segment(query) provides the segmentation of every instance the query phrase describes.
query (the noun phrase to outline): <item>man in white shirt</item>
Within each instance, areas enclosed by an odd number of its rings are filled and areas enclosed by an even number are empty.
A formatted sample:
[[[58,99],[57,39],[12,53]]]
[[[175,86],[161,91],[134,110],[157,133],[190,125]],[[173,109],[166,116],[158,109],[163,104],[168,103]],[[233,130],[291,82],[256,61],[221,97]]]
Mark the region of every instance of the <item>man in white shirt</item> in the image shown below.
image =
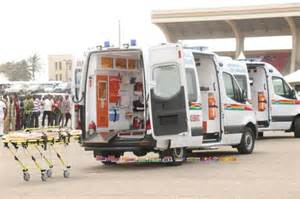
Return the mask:
[[[44,109],[42,120],[42,126],[45,126],[45,119],[47,115],[48,124],[47,124],[49,127],[52,123],[52,100],[48,99],[51,97],[48,96],[47,95],[43,101],[43,111]]]
[[[4,133],[4,121],[6,114],[6,106],[2,99],[2,98],[1,96],[0,103],[0,137],[2,137]]]

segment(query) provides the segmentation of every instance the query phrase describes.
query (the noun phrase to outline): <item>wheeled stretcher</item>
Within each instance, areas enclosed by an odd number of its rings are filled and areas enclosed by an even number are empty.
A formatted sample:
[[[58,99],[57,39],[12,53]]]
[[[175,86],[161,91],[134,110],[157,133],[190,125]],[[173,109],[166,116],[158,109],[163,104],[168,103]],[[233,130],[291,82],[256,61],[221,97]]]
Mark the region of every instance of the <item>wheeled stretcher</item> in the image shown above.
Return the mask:
[[[46,128],[41,129],[25,129],[24,131],[20,131],[12,132],[2,137],[4,145],[12,155],[21,168],[23,173],[23,178],[26,182],[30,180],[29,167],[23,162],[18,153],[20,147],[24,150],[26,155],[32,160],[35,166],[41,173],[41,180],[45,181],[52,176],[52,170],[54,165],[51,159],[46,156],[46,151],[53,151],[56,155],[59,161],[63,167],[63,176],[66,178],[70,177],[70,172],[71,166],[66,162],[61,154],[57,151],[56,145],[63,144],[66,148],[71,141],[72,140],[80,140],[81,131],[77,130],[72,130],[65,128]],[[35,156],[34,151],[38,153],[47,166],[46,168],[41,164]]]

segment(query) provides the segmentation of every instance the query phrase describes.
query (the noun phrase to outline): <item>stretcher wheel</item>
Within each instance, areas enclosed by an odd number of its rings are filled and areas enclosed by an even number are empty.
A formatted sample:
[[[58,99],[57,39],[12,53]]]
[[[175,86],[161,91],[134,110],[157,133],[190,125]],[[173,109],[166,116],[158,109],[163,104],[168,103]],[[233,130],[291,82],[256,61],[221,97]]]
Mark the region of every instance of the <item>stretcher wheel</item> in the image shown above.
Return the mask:
[[[53,173],[51,168],[47,170],[46,173],[48,178],[51,178]]]
[[[64,178],[69,178],[70,176],[70,171],[68,170],[64,170],[63,173]]]
[[[47,174],[44,172],[42,172],[41,175],[41,180],[43,181],[47,181]]]
[[[24,172],[23,175],[24,182],[25,181],[30,181],[30,174],[28,172]]]

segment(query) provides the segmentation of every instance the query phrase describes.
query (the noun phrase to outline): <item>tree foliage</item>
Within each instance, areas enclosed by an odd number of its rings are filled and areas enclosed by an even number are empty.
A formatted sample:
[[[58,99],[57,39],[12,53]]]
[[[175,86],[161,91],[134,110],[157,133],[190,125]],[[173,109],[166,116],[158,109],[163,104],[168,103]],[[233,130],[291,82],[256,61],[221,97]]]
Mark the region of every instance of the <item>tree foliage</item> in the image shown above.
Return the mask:
[[[36,72],[40,71],[41,67],[40,58],[37,54],[35,54],[31,56],[26,60],[24,59],[19,61],[15,61],[7,62],[3,64],[0,65],[0,73],[4,73],[10,81],[27,81],[33,79],[34,81]]]
[[[0,65],[0,72],[4,73],[8,78],[11,81],[27,81],[31,79],[31,75],[29,67],[25,59],[20,61],[16,62],[8,62],[4,64]]]

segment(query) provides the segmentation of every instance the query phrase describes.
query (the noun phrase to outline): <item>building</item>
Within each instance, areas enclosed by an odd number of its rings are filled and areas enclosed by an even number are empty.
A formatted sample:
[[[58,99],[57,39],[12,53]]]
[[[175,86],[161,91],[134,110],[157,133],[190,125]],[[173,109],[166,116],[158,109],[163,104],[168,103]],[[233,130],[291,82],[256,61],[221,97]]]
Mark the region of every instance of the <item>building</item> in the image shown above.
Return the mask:
[[[70,82],[72,77],[72,68],[74,64],[73,63],[73,56],[69,54],[65,54],[61,55],[48,55],[48,77],[49,81],[57,81]]]
[[[244,47],[244,40],[248,37],[287,36],[286,35],[292,36],[292,49],[278,52],[268,52],[264,59],[272,60],[272,62],[281,62],[279,67],[283,73],[290,73],[300,68],[300,3],[290,3],[288,4],[280,4],[268,5],[233,7],[211,8],[175,10],[157,10],[152,12],[152,22],[160,28],[169,42],[176,42],[179,40],[206,39],[231,38],[236,38],[236,49],[233,53],[233,56],[237,58],[242,53],[246,55],[253,54],[250,56],[261,57],[261,55],[253,52],[245,52]],[[282,65],[282,60],[288,61]],[[277,58],[282,59],[278,61],[274,60]]]

